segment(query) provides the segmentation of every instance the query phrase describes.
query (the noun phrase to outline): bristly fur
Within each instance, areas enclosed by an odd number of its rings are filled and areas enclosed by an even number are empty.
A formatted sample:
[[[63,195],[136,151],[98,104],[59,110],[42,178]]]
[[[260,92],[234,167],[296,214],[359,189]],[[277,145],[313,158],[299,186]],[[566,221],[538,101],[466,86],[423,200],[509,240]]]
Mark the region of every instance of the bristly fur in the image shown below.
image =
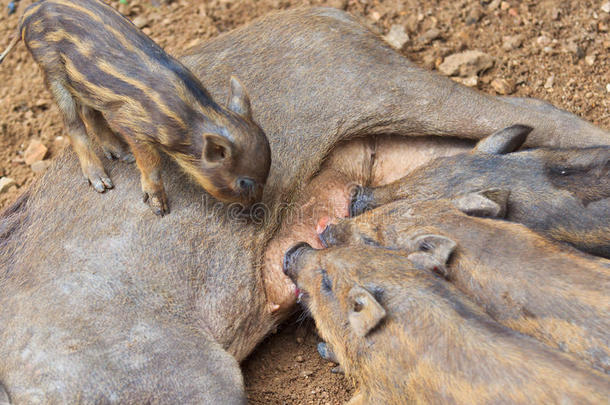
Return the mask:
[[[5,57],[21,38],[45,74],[46,82],[62,111],[73,147],[79,158],[84,173],[96,190],[101,192],[113,186],[93,148],[82,121],[86,121],[91,131],[95,132],[107,156],[129,160],[126,141],[142,174],[142,189],[158,214],[167,212],[167,202],[161,177],[159,151],[163,151],[178,161],[188,174],[210,193],[221,200],[252,204],[254,198],[260,198],[270,165],[270,152],[265,134],[251,119],[248,96],[240,85],[236,85],[239,94],[232,99],[238,107],[249,106],[236,112],[231,103],[227,108],[216,103],[200,81],[180,62],[168,54],[115,9],[98,0],[41,0],[28,7],[21,17],[18,29],[19,35],[11,43],[0,59]],[[204,133],[221,140],[231,158],[211,170],[201,163]],[[258,193],[254,195],[234,190],[238,179],[245,176],[256,183]]]

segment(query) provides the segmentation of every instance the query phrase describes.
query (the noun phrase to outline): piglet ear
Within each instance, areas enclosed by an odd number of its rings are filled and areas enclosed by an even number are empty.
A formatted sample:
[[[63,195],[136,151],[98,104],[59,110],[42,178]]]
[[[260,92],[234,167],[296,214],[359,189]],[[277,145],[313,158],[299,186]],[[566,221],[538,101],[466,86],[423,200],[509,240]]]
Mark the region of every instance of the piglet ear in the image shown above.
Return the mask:
[[[203,148],[201,158],[202,162],[208,167],[212,167],[221,165],[231,157],[232,151],[232,145],[229,140],[219,135],[218,134],[203,134]]]
[[[453,204],[461,211],[468,215],[480,217],[504,218],[506,215],[510,191],[501,189],[494,188],[466,194],[456,198],[453,200]]]
[[[408,258],[417,268],[436,272],[441,274],[446,277],[448,274],[446,266],[452,253],[456,250],[457,244],[452,240],[442,235],[428,234],[415,236],[411,241],[409,249],[412,253],[408,255]]]
[[[386,315],[386,311],[370,292],[359,286],[355,286],[348,292],[348,300],[350,307],[348,315],[348,319],[351,327],[358,337],[364,337],[384,319]]]
[[[231,76],[230,81],[230,91],[228,103],[228,108],[237,114],[247,118],[252,118],[250,100],[248,95],[244,87],[236,77]]]
[[[532,127],[521,125],[514,125],[498,131],[488,136],[480,141],[473,150],[474,153],[503,154],[513,152],[523,145],[528,135],[533,129]]]

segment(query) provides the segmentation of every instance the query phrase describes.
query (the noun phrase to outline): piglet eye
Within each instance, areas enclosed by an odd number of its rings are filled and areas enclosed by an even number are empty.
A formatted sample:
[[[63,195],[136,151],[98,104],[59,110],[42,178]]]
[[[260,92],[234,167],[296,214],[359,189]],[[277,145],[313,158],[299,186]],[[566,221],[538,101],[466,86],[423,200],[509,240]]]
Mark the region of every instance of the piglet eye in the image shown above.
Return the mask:
[[[362,236],[362,240],[364,244],[369,245],[369,246],[380,247],[379,243],[378,243],[373,239],[367,236]]]
[[[328,292],[332,292],[332,284],[331,280],[326,271],[327,270],[322,269],[321,272],[322,278],[321,285],[322,289]]]

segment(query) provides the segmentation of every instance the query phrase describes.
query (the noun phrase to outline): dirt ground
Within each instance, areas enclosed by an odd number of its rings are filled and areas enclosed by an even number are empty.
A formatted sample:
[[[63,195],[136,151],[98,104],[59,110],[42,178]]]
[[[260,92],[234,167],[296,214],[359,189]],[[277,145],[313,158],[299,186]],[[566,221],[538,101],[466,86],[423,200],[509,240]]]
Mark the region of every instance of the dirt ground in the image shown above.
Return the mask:
[[[610,38],[607,0],[386,0],[242,0],[171,1],[153,0],[127,0],[124,5],[112,0],[113,5],[131,18],[170,53],[178,55],[189,47],[272,11],[305,5],[327,5],[345,9],[358,16],[372,29],[382,35],[386,35],[393,24],[403,27],[410,38],[402,50],[403,54],[428,69],[436,69],[447,55],[466,50],[481,50],[495,58],[495,66],[478,76],[476,87],[486,92],[507,91],[515,95],[542,98],[606,128],[610,127]],[[249,397],[253,404],[336,404],[348,399],[354,391],[345,377],[330,372],[332,365],[320,359],[315,348],[318,341],[313,324],[308,320],[300,320],[297,314],[259,347],[243,365]],[[45,159],[53,159],[65,144],[65,135],[61,119],[48,91],[44,88],[41,74],[21,44],[0,67],[0,176],[13,178],[17,184],[0,195],[0,210],[15,199],[38,175],[24,161],[24,152],[32,140],[40,140],[48,149]],[[21,11],[33,0],[21,0],[17,14],[7,15],[8,0],[0,0],[0,48],[4,48],[15,28]]]

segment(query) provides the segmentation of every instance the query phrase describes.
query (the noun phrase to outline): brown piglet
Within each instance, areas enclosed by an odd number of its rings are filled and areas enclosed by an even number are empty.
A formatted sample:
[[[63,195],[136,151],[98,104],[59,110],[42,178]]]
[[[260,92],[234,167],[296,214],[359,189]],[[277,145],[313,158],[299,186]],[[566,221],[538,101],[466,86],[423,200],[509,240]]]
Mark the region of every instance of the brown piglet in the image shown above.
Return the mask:
[[[520,224],[466,215],[459,208],[490,216],[506,210],[507,194],[499,190],[487,190],[486,192],[465,194],[453,200],[435,200],[412,203],[403,200],[384,205],[357,217],[328,226],[319,236],[326,245],[372,245],[392,249],[409,257],[420,266],[439,273],[486,310],[491,317],[506,326],[535,338],[544,343],[575,355],[602,371],[610,372],[610,261],[585,254],[576,250],[550,241]]]
[[[349,404],[366,404],[446,403],[471,404],[511,403],[516,404],[605,403],[610,393],[610,381],[607,376],[587,368],[563,354],[497,323],[444,279],[424,269],[420,269],[407,258],[394,252],[373,247],[340,247],[316,250],[305,244],[298,244],[286,253],[284,269],[300,289],[301,301],[311,313],[321,335],[330,345],[346,373],[358,385],[358,391]]]
[[[41,0],[27,8],[20,20],[17,36],[0,57],[0,63],[21,38],[44,73],[47,86],[53,95],[63,115],[68,134],[85,176],[96,191],[102,192],[114,186],[95,152],[85,124],[96,134],[107,157],[133,161],[134,157],[141,174],[141,183],[144,199],[158,216],[170,212],[161,174],[160,150],[167,153],[199,184],[217,199],[249,206],[260,200],[270,167],[270,148],[265,133],[253,120],[248,95],[238,80],[232,77],[230,81],[231,90],[227,107],[217,104],[199,80],[182,64],[168,54],[115,9],[98,0]]]
[[[459,194],[493,188],[500,188],[510,193],[505,211],[496,214],[501,214],[510,221],[522,223],[552,239],[569,244],[581,250],[610,259],[610,136],[606,144],[597,147],[577,148],[544,148],[513,152],[525,142],[533,128],[521,125],[515,125],[499,131],[480,141],[472,151],[448,157],[440,157],[421,167],[403,178],[384,186],[359,190],[351,203],[351,215],[357,215],[368,209],[399,199],[407,199],[411,201],[454,197]]]

